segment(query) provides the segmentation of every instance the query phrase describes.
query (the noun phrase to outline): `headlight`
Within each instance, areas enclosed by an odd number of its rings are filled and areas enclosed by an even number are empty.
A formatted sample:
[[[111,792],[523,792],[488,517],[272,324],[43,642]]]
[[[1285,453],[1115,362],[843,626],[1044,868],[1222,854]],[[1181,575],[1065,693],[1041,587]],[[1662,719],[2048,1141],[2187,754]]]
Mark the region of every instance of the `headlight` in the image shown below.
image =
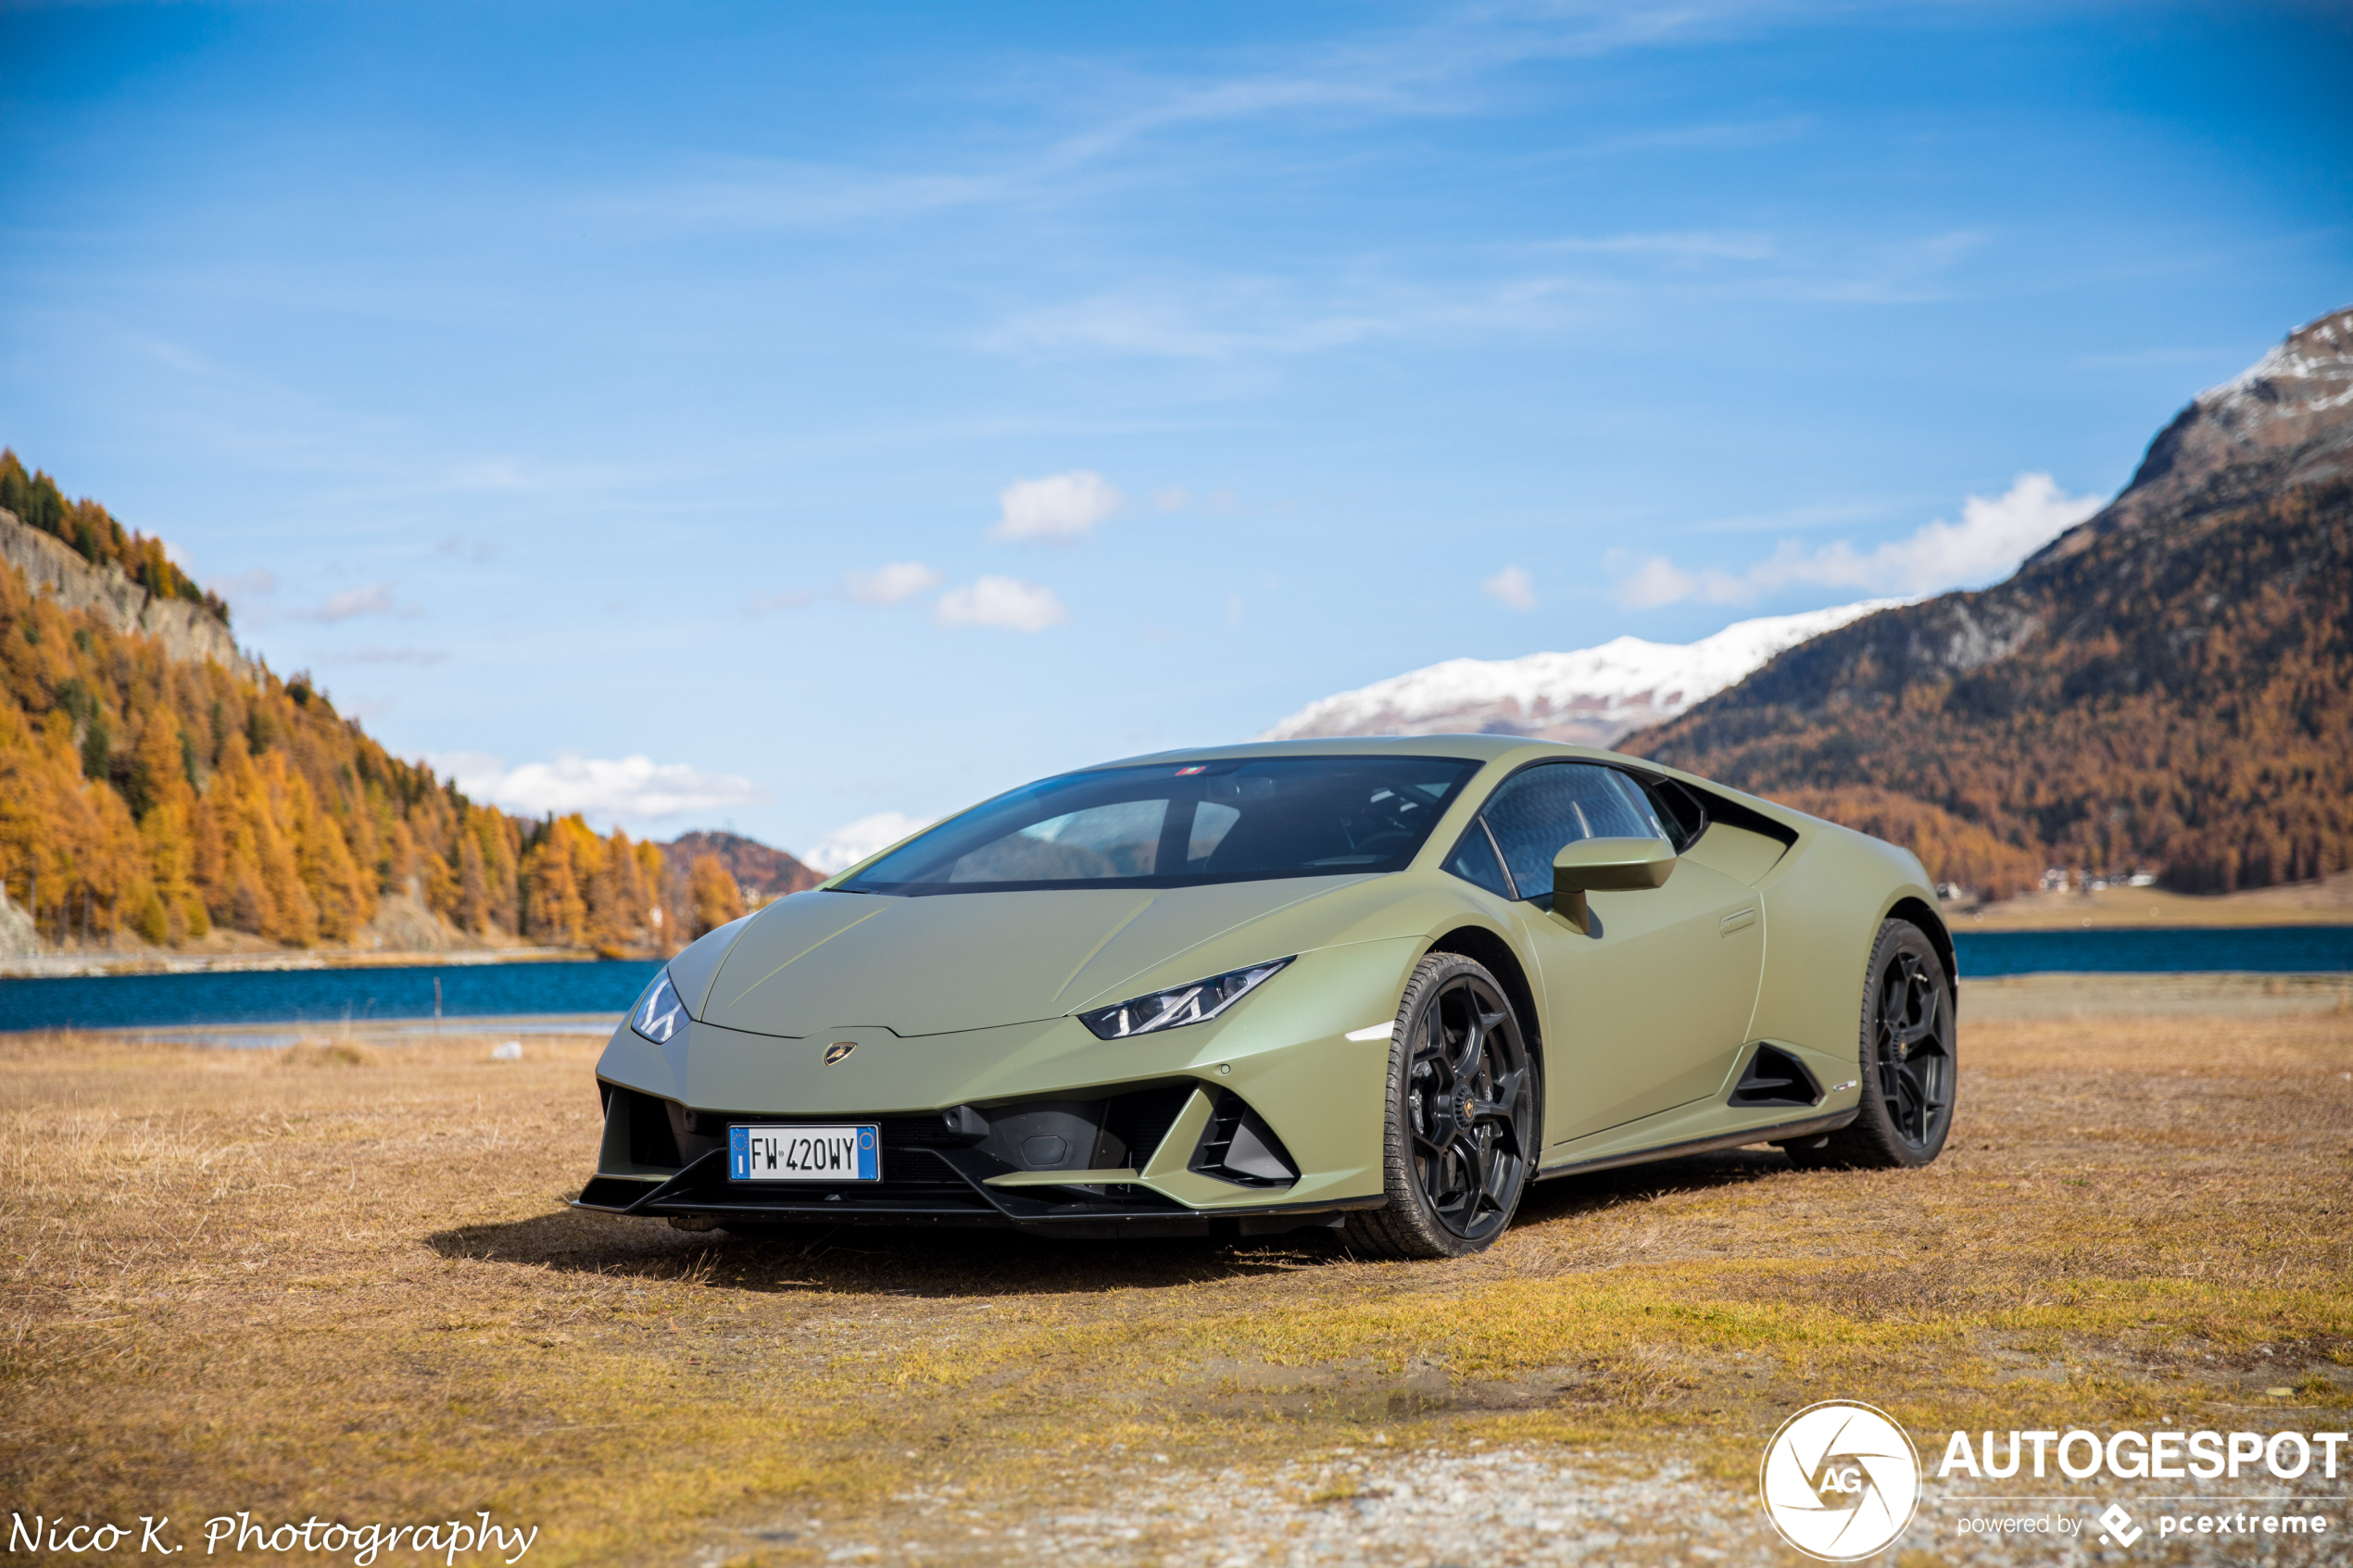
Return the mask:
[[[1100,1038],[1114,1039],[1189,1025],[1216,1018],[1239,999],[1294,960],[1287,958],[1138,997],[1113,1006],[1078,1014],[1080,1021]]]
[[[686,1017],[666,966],[630,1013],[630,1026],[635,1033],[656,1043],[669,1042]]]

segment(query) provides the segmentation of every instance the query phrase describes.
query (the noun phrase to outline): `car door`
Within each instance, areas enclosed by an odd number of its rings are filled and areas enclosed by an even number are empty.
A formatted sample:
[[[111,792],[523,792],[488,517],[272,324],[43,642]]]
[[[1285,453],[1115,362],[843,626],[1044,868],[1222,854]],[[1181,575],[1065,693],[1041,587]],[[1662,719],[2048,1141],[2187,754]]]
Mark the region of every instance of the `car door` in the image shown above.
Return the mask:
[[[1528,946],[1538,964],[1546,1062],[1546,1141],[1548,1148],[1698,1100],[1719,1087],[1744,1042],[1758,989],[1764,949],[1763,910],[1753,887],[1685,858],[1658,889],[1590,894],[1591,932],[1580,932],[1550,912],[1552,859],[1563,846],[1584,837],[1670,836],[1639,784],[1621,771],[1595,763],[1566,762],[1531,766],[1504,783],[1484,807],[1473,831],[1488,834],[1510,880]]]

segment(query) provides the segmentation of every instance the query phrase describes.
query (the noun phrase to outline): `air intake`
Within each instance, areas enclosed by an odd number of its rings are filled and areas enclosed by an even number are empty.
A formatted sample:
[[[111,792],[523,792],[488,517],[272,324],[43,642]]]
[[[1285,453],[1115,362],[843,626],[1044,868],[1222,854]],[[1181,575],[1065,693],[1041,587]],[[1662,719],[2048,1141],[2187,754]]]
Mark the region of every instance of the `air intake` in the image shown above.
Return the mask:
[[[1222,1093],[1189,1166],[1194,1172],[1247,1186],[1286,1186],[1297,1181],[1298,1172],[1279,1139],[1249,1105],[1237,1095]]]
[[[1734,1107],[1809,1107],[1818,1103],[1823,1096],[1819,1085],[1801,1061],[1788,1052],[1769,1045],[1759,1045],[1729,1099]]]

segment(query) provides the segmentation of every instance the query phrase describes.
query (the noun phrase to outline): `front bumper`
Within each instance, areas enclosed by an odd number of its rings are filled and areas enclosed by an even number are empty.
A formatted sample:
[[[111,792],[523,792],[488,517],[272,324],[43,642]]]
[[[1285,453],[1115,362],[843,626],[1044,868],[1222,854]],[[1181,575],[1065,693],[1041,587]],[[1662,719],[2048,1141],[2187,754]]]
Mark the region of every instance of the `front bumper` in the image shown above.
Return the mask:
[[[698,1111],[635,1091],[606,1085],[607,1124],[599,1172],[573,1202],[576,1207],[631,1216],[664,1217],[718,1226],[801,1223],[1008,1227],[1073,1237],[1271,1234],[1332,1223],[1348,1210],[1382,1206],[1381,1195],[1291,1201],[1300,1173],[1277,1137],[1239,1097],[1207,1087],[1168,1083],[1092,1101],[1026,1102],[990,1108],[958,1107],[936,1115],[854,1118],[878,1126],[882,1179],[866,1182],[754,1183],[730,1179],[725,1138],[729,1123],[779,1121],[753,1114]]]

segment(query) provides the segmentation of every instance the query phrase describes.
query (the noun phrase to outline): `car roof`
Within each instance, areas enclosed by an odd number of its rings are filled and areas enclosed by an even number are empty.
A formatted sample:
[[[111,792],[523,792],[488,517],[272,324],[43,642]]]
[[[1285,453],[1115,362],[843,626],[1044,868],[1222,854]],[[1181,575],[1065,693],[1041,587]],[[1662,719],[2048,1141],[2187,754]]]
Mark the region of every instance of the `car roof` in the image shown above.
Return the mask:
[[[1088,771],[1164,763],[1288,757],[1399,755],[1441,757],[1485,762],[1517,756],[1557,754],[1561,757],[1621,761],[1631,760],[1606,750],[1509,734],[1440,734],[1334,737],[1254,742],[1165,750],[1093,765]]]

